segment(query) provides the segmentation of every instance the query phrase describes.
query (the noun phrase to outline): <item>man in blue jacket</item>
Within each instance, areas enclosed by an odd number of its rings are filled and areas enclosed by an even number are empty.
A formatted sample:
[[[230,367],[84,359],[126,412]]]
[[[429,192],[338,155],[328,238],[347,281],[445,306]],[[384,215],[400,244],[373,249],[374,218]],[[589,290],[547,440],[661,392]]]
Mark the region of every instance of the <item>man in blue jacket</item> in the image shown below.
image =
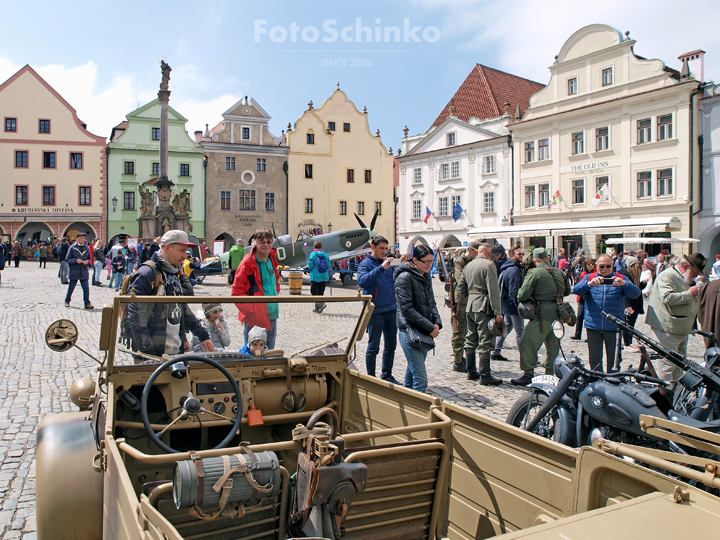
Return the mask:
[[[522,265],[523,257],[523,252],[521,248],[511,248],[508,252],[509,257],[502,267],[499,277],[499,283],[501,295],[502,311],[508,334],[514,329],[516,334],[516,341],[518,346],[524,330],[524,319],[519,316],[517,299],[520,287],[522,286],[524,277]],[[505,336],[497,336],[495,342],[495,348],[491,355],[491,360],[508,360],[501,355]]]
[[[603,345],[605,349],[607,369],[608,374],[613,369],[616,341],[618,337],[618,327],[600,315],[603,311],[613,315],[619,319],[624,321],[625,297],[633,299],[639,297],[641,293],[640,289],[630,281],[613,271],[613,259],[608,255],[600,255],[596,261],[597,274],[586,275],[573,289],[573,293],[583,297],[585,314],[584,325],[587,331],[588,340],[588,356],[591,369],[596,370],[602,370]]]
[[[375,309],[368,325],[367,329],[369,337],[366,353],[366,367],[368,375],[375,376],[376,358],[379,352],[381,334],[384,338],[384,350],[382,364],[381,378],[395,384],[400,384],[392,377],[392,371],[397,340],[396,302],[393,276],[394,270],[391,266],[392,258],[385,258],[388,250],[388,240],[382,236],[378,235],[371,240],[371,253],[359,265],[357,276],[358,285],[362,288],[364,294],[372,296]]]

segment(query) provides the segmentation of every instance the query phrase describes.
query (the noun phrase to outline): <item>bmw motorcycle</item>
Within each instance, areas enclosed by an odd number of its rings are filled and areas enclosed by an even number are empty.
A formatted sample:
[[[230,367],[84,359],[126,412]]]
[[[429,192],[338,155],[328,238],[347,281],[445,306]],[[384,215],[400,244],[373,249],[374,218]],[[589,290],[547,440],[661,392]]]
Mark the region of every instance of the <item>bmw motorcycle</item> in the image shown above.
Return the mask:
[[[706,384],[701,383],[690,388],[680,387],[673,396],[673,409],[679,413],[687,416],[693,419],[705,422],[710,422],[720,419],[720,393],[710,390]],[[720,376],[720,342],[713,333],[694,330],[692,335],[700,335],[707,338],[712,342],[712,346],[705,350],[703,362],[699,365]]]
[[[596,438],[681,453],[686,453],[684,449],[673,442],[656,438],[641,430],[639,417],[643,414],[667,419],[702,429],[720,431],[720,422],[696,419],[674,410],[666,388],[669,384],[647,373],[632,369],[622,372],[609,373],[587,369],[576,355],[565,356],[562,352],[554,364],[554,374],[535,377],[529,387],[530,391],[514,404],[507,417],[507,423],[572,447],[591,445]],[[713,395],[720,395],[720,377],[705,366],[699,365],[664,347],[613,316],[603,313],[606,318],[685,370],[679,386],[688,392],[684,402],[695,411],[700,400],[711,400]],[[565,328],[560,324],[553,326],[557,336],[561,338]]]

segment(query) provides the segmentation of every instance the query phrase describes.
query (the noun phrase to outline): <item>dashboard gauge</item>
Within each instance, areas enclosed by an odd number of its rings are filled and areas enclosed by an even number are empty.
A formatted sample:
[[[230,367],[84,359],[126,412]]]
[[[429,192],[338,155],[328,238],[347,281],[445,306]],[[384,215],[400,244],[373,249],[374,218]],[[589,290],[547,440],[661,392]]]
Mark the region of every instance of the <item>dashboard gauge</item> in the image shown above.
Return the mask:
[[[226,408],[224,403],[222,402],[218,402],[213,405],[213,412],[220,415],[224,414]]]

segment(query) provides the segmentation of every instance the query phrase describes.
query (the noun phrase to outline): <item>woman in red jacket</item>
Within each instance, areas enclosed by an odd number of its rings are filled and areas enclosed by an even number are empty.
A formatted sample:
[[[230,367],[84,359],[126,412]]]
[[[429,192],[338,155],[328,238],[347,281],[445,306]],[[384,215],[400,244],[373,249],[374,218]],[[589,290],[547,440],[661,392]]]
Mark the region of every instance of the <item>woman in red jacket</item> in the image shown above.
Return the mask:
[[[253,243],[251,251],[243,259],[235,274],[231,295],[236,296],[278,296],[280,289],[280,283],[275,252],[272,248],[273,240],[273,233],[267,229],[259,229],[253,236]],[[235,305],[239,309],[238,320],[245,325],[244,332],[245,342],[247,343],[249,330],[258,325],[267,331],[266,349],[274,349],[277,330],[277,321],[279,314],[279,303],[239,303]]]

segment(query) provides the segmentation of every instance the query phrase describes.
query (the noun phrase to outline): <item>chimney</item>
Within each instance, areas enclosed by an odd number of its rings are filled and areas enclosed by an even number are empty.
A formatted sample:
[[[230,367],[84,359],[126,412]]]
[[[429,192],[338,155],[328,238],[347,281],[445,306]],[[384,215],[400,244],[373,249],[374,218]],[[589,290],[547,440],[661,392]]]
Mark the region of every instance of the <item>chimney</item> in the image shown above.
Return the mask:
[[[687,63],[687,68],[691,76],[696,80],[700,82],[704,82],[704,59],[705,51],[700,49],[680,55],[678,58],[685,68],[684,64]]]
[[[198,130],[194,132],[196,146],[200,146],[202,142],[203,134],[201,130]]]

